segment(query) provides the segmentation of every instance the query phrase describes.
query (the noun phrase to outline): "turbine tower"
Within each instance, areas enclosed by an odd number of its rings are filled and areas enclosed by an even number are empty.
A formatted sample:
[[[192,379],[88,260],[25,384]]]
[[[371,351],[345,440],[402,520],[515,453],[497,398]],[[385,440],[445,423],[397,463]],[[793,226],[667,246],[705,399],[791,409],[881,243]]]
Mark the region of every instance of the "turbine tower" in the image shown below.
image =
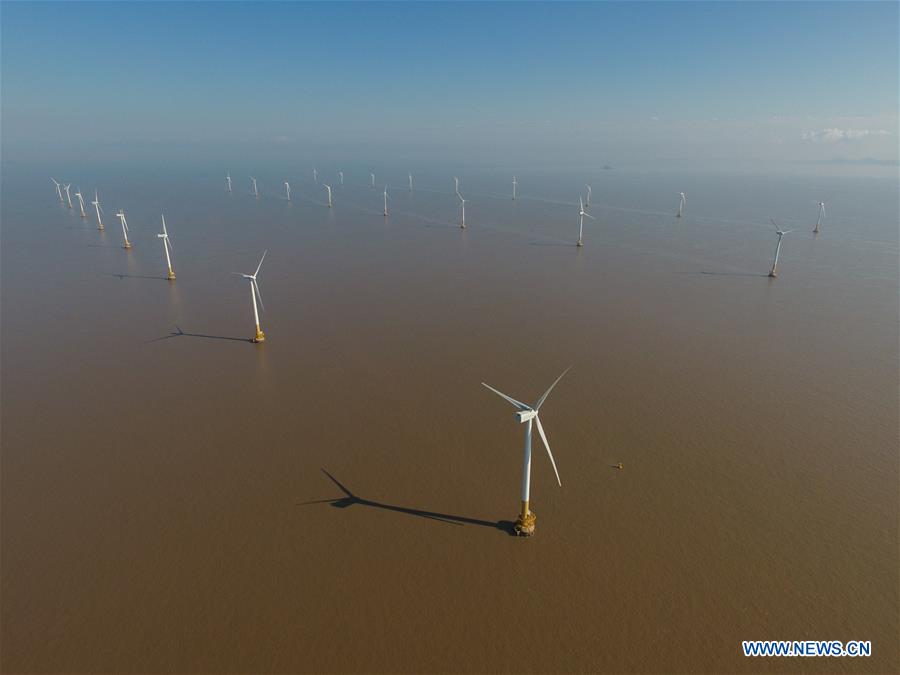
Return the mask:
[[[102,209],[100,206],[98,194],[97,190],[95,188],[95,199],[91,203],[95,208],[97,217],[98,227],[99,230],[104,230],[104,226],[102,222],[101,215]]]
[[[332,209],[332,190],[331,186],[327,184],[323,184],[323,186],[327,191],[328,207]]]
[[[777,267],[783,236],[788,233],[794,230],[781,231],[774,219],[770,219],[774,227],[778,237],[773,264],[768,276],[773,278],[777,277]]]
[[[230,174],[230,171],[226,173],[227,192],[232,193],[232,182]]]
[[[339,175],[340,185],[343,185],[344,183],[344,176],[343,171],[338,171]]]
[[[290,186],[288,181],[284,181],[284,185],[286,190],[286,197],[288,202],[292,201],[291,198],[291,191]]]
[[[455,193],[458,197],[459,195],[459,181],[458,177],[454,176],[455,189]]]
[[[825,215],[825,202],[823,201],[818,202],[819,209],[817,221],[815,227],[813,231],[817,235],[820,231],[820,226],[823,219]]]
[[[587,212],[580,196],[579,195],[580,208],[580,212],[579,235],[578,240],[576,244],[577,247],[583,247],[583,227],[584,217],[587,217],[591,219],[596,219]]]
[[[318,179],[317,168],[313,168],[313,171],[314,183],[318,184]]]
[[[530,510],[530,496],[532,423],[536,424],[540,436],[550,459],[558,483],[561,488],[561,483],[555,462],[544,430],[539,418],[539,410],[552,390],[572,366],[569,366],[556,380],[540,398],[533,407],[520,402],[501,392],[487,384],[482,382],[483,386],[489,389],[516,407],[515,417],[519,423],[526,424],[524,452],[524,463],[521,496],[521,508],[514,527],[515,533],[520,536],[530,536],[534,534],[536,518],[534,512]]]
[[[409,192],[413,192],[413,177],[411,173],[408,174],[409,188]]]
[[[169,236],[167,232],[164,215],[161,216],[163,233],[157,235],[163,242],[167,265],[167,280],[174,280],[176,276],[173,270],[170,255],[171,244]]]
[[[258,287],[257,276],[267,253],[267,249],[263,254],[256,270],[253,274],[233,273],[238,276],[248,279],[250,283],[251,297],[255,323],[255,336],[250,340],[255,343],[260,343],[265,341],[266,337],[260,326],[259,315],[257,305],[257,296],[259,299],[259,305],[265,310]]]
[[[120,209],[116,215],[120,219],[122,227],[123,233],[124,243],[123,248],[127,249],[131,249],[132,245],[128,238],[129,227],[128,227],[125,215],[124,210]]]
[[[375,175],[374,173],[370,173],[371,187],[373,190],[375,187]]]
[[[55,179],[51,178],[51,180],[54,184],[56,188],[58,194],[59,202],[62,203],[64,202],[61,190],[61,183],[57,182]]]
[[[384,217],[388,217],[388,211],[387,204],[388,196],[386,186],[385,184],[383,195],[384,199],[384,208],[383,213]]]
[[[512,200],[516,200],[517,179],[514,175],[513,177],[512,184]]]
[[[679,192],[680,200],[678,210],[676,216],[677,218],[681,218],[683,214],[683,210],[686,203],[686,198],[684,192]]]
[[[78,199],[80,210],[80,218],[86,218],[86,214],[84,208],[84,202],[82,194],[80,192],[80,188],[76,187],[76,191],[75,195]]]
[[[462,194],[456,193],[460,201],[461,212],[460,229],[466,229],[465,212],[465,208],[466,200],[460,195]]]
[[[70,188],[71,184],[65,184],[64,189],[66,194],[66,198],[68,203],[68,208],[72,210],[73,206],[71,199],[70,192]]]
[[[258,198],[259,196],[257,183],[257,179],[256,178],[251,176],[250,178],[252,185],[253,192],[254,196]]]
[[[587,193],[586,197],[585,204],[586,207],[590,207],[591,203],[591,201],[592,189],[590,185],[586,185]]]

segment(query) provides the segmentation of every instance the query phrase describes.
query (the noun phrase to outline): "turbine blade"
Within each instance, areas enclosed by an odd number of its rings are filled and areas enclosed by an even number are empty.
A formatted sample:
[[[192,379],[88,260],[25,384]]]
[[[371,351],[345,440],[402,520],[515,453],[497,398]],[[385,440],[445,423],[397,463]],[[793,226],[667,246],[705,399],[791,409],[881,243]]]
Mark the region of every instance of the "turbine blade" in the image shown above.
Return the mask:
[[[265,250],[262,256],[259,264],[253,276],[255,277],[259,272],[267,253],[267,250]]]
[[[538,415],[536,416],[535,421],[537,425],[538,431],[549,457],[555,473],[559,485],[561,488],[561,483],[560,479],[553,455],[550,449],[548,441]]]
[[[264,304],[262,300],[261,295],[259,288],[258,283],[255,278],[251,279],[251,283],[255,291],[260,304],[263,311],[266,311]]]
[[[570,370],[572,366],[570,366],[563,371],[563,372],[553,383],[540,398],[534,407],[534,411],[538,411],[549,395],[552,390],[565,374]]]
[[[596,219],[596,218],[585,211],[583,214],[585,216],[591,219]]]
[[[520,410],[530,410],[529,406],[526,405],[510,397],[487,384],[482,381],[482,385],[500,396],[512,404]]]

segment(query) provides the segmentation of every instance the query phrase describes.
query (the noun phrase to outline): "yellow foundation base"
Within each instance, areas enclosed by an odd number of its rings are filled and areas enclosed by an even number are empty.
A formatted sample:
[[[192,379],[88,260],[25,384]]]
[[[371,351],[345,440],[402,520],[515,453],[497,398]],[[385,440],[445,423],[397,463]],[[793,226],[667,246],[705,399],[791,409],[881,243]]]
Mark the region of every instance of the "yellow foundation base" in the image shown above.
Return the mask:
[[[519,514],[514,525],[514,532],[516,536],[532,536],[535,532],[536,515],[529,510],[526,515]]]
[[[123,247],[125,249],[131,249],[132,247],[132,245],[130,243],[126,242]]]
[[[773,270],[774,271],[769,271],[771,272],[767,275],[771,278],[776,278],[777,276],[777,272]]]
[[[102,225],[99,225],[98,228],[98,230],[102,230],[101,231],[105,229],[106,228]]]
[[[167,274],[167,279],[170,280],[175,280],[176,278],[176,276],[174,272],[170,270]]]
[[[580,239],[576,244],[577,247],[583,247],[583,243]]]
[[[261,330],[257,328],[256,334],[254,338],[252,338],[252,342],[257,343],[265,342],[266,338],[265,333]]]

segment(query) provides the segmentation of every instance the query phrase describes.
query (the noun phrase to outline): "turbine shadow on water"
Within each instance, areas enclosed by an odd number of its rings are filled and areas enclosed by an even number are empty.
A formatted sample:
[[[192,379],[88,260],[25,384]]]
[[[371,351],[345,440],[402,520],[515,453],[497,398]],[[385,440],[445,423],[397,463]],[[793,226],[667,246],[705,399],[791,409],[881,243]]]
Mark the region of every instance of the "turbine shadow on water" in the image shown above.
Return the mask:
[[[248,338],[243,338],[205,334],[200,334],[184,332],[178,325],[175,325],[176,330],[167,335],[147,341],[150,343],[177,337],[193,337],[197,338],[221,340],[244,342],[252,342],[252,339]]]
[[[343,492],[345,496],[333,499],[315,500],[301,503],[297,506],[317,504],[329,504],[334,507],[343,509],[355,505],[365,506],[438,521],[456,526],[470,524],[496,529],[514,536],[513,521],[490,521],[399,506],[378,502],[360,497],[354,494],[324,468],[320,470]]]
[[[126,278],[140,279],[161,280],[167,281],[168,279],[164,276],[159,276],[139,275],[120,273],[112,273],[111,276],[117,277],[120,281]]]

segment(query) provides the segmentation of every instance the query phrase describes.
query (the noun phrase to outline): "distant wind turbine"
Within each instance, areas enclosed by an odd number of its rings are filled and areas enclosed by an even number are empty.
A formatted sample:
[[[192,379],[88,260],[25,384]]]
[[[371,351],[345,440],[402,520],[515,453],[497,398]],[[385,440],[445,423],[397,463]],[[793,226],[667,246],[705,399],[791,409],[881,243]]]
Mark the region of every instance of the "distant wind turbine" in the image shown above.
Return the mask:
[[[84,208],[84,202],[82,194],[80,192],[80,188],[76,187],[76,191],[75,195],[78,199],[80,210],[80,218],[86,218],[86,214]]]
[[[167,265],[167,280],[174,280],[176,276],[173,270],[170,256],[171,242],[167,230],[164,215],[161,216],[163,233],[157,235],[163,242]]]
[[[258,197],[259,196],[257,184],[257,180],[256,178],[251,176],[250,179],[252,183],[252,187],[254,196]]]
[[[773,278],[777,276],[777,268],[782,240],[784,235],[793,231],[794,230],[781,231],[774,219],[770,219],[776,231],[778,237],[773,264],[768,276]]]
[[[318,183],[318,179],[317,168],[313,168],[313,172],[314,182],[317,183]]]
[[[591,203],[592,187],[589,185],[584,186],[587,188],[587,193],[586,197],[585,204],[586,207],[590,207]]]
[[[332,206],[332,191],[331,186],[327,184],[323,184],[323,186],[327,190],[327,194],[328,206],[330,209]]]
[[[455,189],[455,193],[458,197],[459,195],[459,181],[458,177],[454,176]]]
[[[230,194],[232,191],[232,182],[230,174],[230,172],[227,172],[226,175],[227,190]]]
[[[120,220],[122,226],[124,242],[123,248],[127,249],[131,249],[132,245],[128,239],[129,227],[128,227],[125,215],[124,210],[120,209],[116,215]]]
[[[375,175],[374,173],[370,173],[371,184],[371,188],[375,189]]]
[[[457,195],[460,201],[461,212],[460,229],[466,229],[465,212],[465,207],[466,201],[458,192]]]
[[[686,203],[686,198],[684,192],[679,192],[680,200],[679,205],[676,217],[681,218],[683,214],[683,210]]]
[[[71,199],[70,192],[70,188],[71,184],[65,184],[64,189],[66,194],[66,198],[68,203],[68,208],[72,210],[73,206]]]
[[[410,172],[408,175],[409,187],[409,192],[413,192],[413,176]]]
[[[579,237],[576,246],[581,248],[583,245],[583,225],[584,217],[587,217],[591,219],[596,219],[587,212],[583,203],[581,197],[579,197],[580,206],[580,210],[579,214],[580,218],[579,227]]]
[[[813,232],[817,234],[820,232],[820,226],[822,221],[825,216],[825,202],[823,201],[818,202],[819,209],[817,221]]]
[[[261,298],[257,280],[257,276],[267,253],[267,249],[263,254],[256,270],[253,274],[233,273],[238,276],[248,279],[250,283],[251,297],[255,323],[255,335],[251,341],[255,343],[260,343],[265,341],[266,337],[260,326],[259,315],[257,307],[257,296],[259,299],[259,303],[263,310],[265,309]]]
[[[95,208],[97,217],[98,227],[99,230],[104,230],[104,226],[102,222],[101,215],[102,209],[100,205],[98,194],[97,190],[95,188],[95,198],[91,203]]]
[[[284,185],[286,190],[286,195],[287,201],[291,202],[291,191],[290,186],[288,181],[284,181]]]
[[[343,185],[344,183],[344,176],[343,171],[338,171],[339,175],[340,185]]]
[[[387,203],[388,197],[386,185],[385,185],[383,194],[384,200],[384,208],[383,213],[384,217],[388,217],[388,212]]]
[[[56,188],[58,194],[59,202],[62,203],[64,202],[61,190],[61,183],[57,182],[55,179],[51,178],[51,180],[54,184]]]
[[[512,185],[512,200],[516,200],[517,180],[516,176],[513,176]]]
[[[524,452],[524,463],[521,496],[521,509],[514,527],[516,534],[522,536],[534,535],[536,516],[530,509],[530,488],[532,444],[532,424],[535,423],[549,457],[559,485],[561,484],[556,465],[544,430],[539,418],[539,410],[555,386],[569,370],[571,365],[556,380],[538,400],[536,404],[532,407],[510,397],[487,384],[482,382],[483,386],[489,389],[513,405],[517,410],[515,414],[517,421],[526,425]]]

